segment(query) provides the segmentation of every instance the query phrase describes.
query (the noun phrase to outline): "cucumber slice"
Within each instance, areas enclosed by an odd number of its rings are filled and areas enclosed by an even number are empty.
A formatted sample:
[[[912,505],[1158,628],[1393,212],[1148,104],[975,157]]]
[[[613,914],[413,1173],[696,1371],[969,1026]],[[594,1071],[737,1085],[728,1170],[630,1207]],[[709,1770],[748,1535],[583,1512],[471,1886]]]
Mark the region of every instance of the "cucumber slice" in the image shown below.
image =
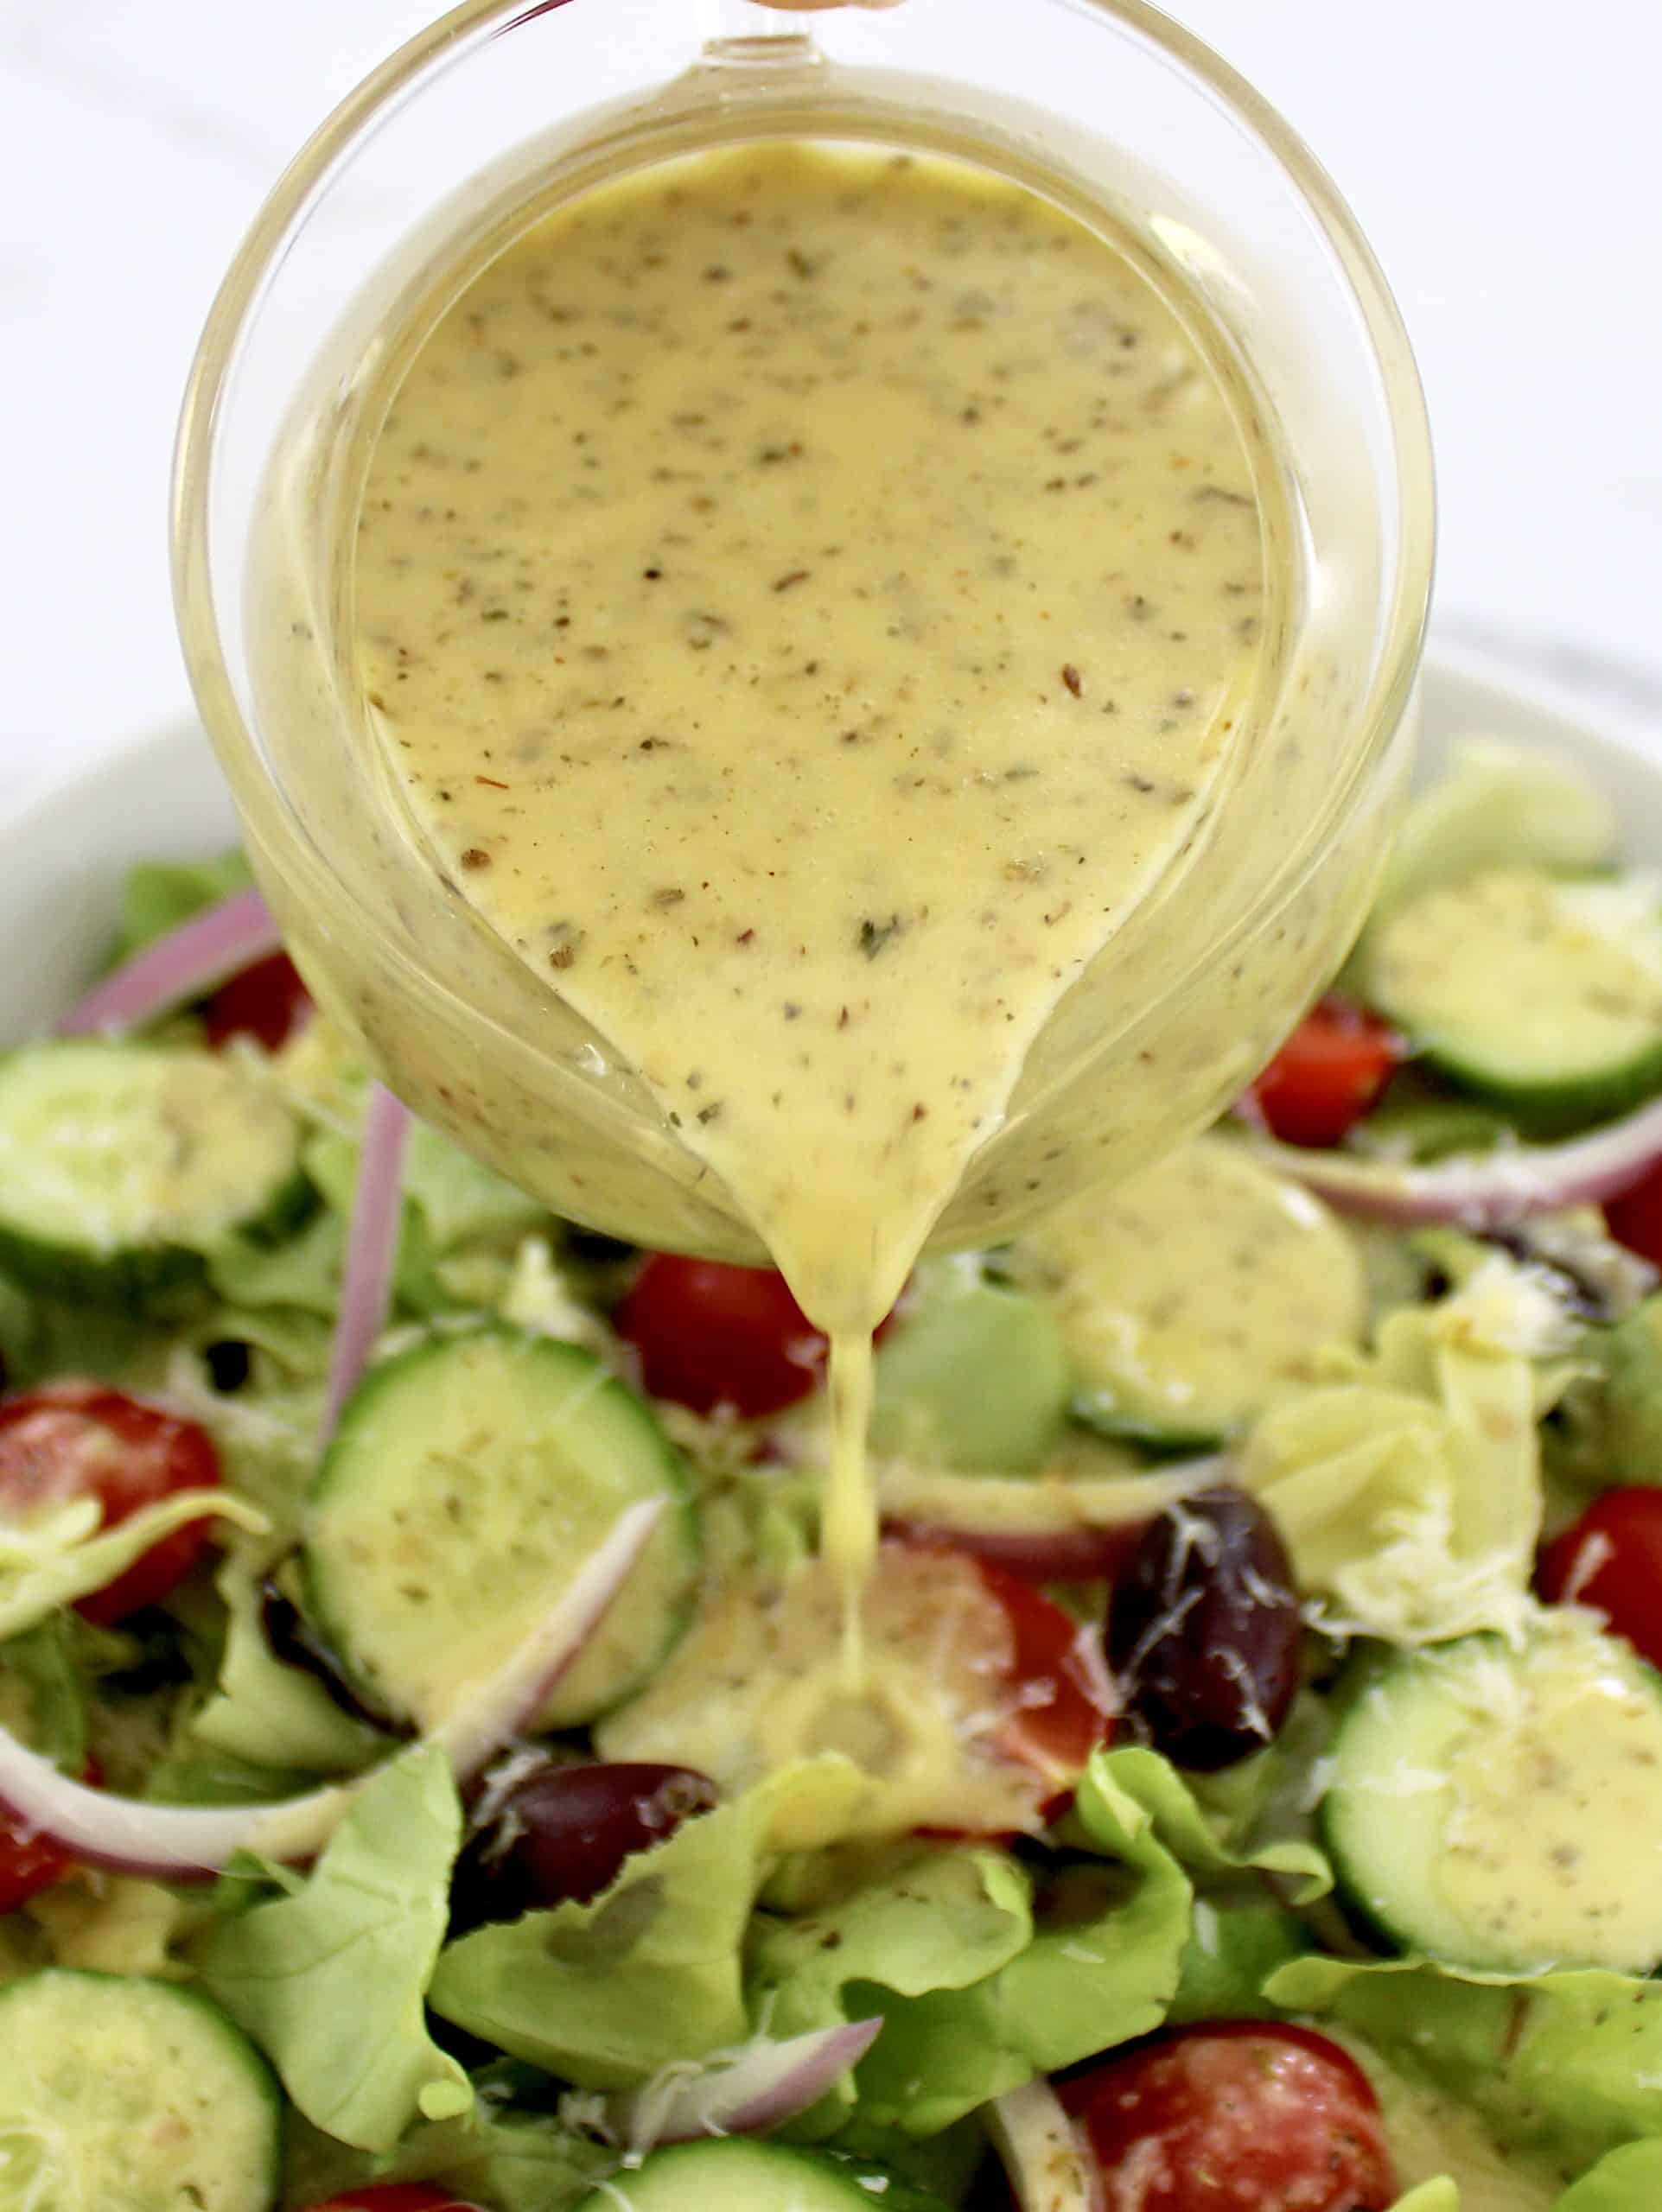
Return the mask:
[[[270,2212],[279,2188],[283,2103],[274,2075],[252,2043],[212,2003],[173,1984],[53,1967],[0,1989],[0,2205],[10,2212]]]
[[[1563,873],[1586,873],[1612,865],[1619,849],[1617,810],[1574,761],[1545,749],[1476,736],[1455,746],[1449,768],[1413,802],[1395,842],[1368,927],[1435,887],[1493,868],[1519,866]]]
[[[671,2146],[649,2154],[640,2167],[583,2198],[576,2212],[947,2212],[943,2201],[869,2164],[831,2153],[807,2152],[774,2143],[736,2137]]]
[[[188,1300],[206,1286],[206,1255],[235,1236],[269,1243],[300,1226],[315,1198],[299,1166],[300,1130],[281,1100],[234,1061],[203,1052],[73,1039],[29,1047],[0,1064],[0,1270],[29,1289],[67,1300],[155,1313]]]
[[[1074,1419],[1102,1435],[1165,1456],[1212,1447],[1286,1383],[1310,1380],[1315,1353],[1334,1341],[1359,1341],[1366,1317],[1366,1289],[1358,1247],[1320,1202],[1259,1166],[1239,1144],[1213,1136],[1185,1147],[1128,1185],[1096,1189],[1072,1202],[1011,1248],[1004,1262],[1013,1279],[1048,1293],[1075,1370]]]
[[[629,1505],[658,1496],[672,1502],[629,1582],[539,1718],[546,1729],[584,1723],[639,1690],[678,1639],[689,1619],[698,1561],[697,1529],[683,1464],[648,1406],[582,1348],[504,1325],[424,1341],[372,1371],[348,1403],[313,1485],[303,1531],[302,1582],[307,1610],[369,1701],[392,1716],[426,1728],[508,1657]]]
[[[1380,929],[1370,949],[1366,986],[1369,997],[1453,1084],[1499,1104],[1526,1135],[1551,1136],[1622,1113],[1662,1086],[1662,892],[1640,879],[1570,880],[1531,868],[1507,868],[1481,873],[1416,898]]]
[[[1397,1945],[1464,1967],[1524,1974],[1554,1966],[1598,1967],[1642,1975],[1662,1963],[1662,1891],[1653,1877],[1662,1822],[1662,1682],[1623,1643],[1602,1633],[1577,1609],[1540,1613],[1518,1648],[1487,1635],[1395,1657],[1357,1694],[1332,1744],[1321,1826],[1343,1892],[1363,1916]]]

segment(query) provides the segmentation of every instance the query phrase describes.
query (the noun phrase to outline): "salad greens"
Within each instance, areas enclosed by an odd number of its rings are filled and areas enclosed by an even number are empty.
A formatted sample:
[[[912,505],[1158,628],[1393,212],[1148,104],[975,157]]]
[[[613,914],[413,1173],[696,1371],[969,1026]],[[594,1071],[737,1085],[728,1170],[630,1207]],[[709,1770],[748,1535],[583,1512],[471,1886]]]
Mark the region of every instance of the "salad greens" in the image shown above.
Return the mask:
[[[440,1752],[419,1745],[385,1764],[356,1799],[304,1885],[225,1918],[188,1947],[188,1961],[213,1997],[251,2033],[275,2065],[295,2106],[311,2123],[344,2143],[373,2152],[391,2152],[413,2120],[460,2119],[472,2109],[473,2091],[461,2066],[431,2043],[423,2023],[423,2003],[447,1922],[449,1875],[461,1840],[462,1815],[453,1778]]]
[[[1428,1949],[1412,1924],[1417,1865],[1398,1900],[1361,1894],[1330,1825],[1328,1800],[1360,1789],[1410,1859],[1428,1834],[1461,1851],[1476,1814],[1414,1672],[1442,1649],[1493,1651],[1487,1732],[1546,1795],[1584,1787],[1588,1744],[1552,1738],[1525,1664],[1543,1601],[1537,1547],[1617,1486],[1662,1481],[1662,1292],[1588,1207],[1514,1231],[1354,1226],[1285,1186],[1235,1127],[1150,1185],[1146,1235],[1164,1240],[1159,1313],[1141,1308],[1136,1264],[1102,1266],[1089,1313],[1053,1238],[924,1264],[880,1351],[873,1442],[914,1554],[888,1551],[874,1701],[863,1706],[812,1638],[721,1641],[723,1604],[787,1623],[815,1586],[820,1399],[763,1411],[646,1402],[623,1303],[642,1258],[571,1228],[424,1128],[411,1132],[389,1319],[353,1409],[355,1444],[390,1469],[384,1574],[419,1612],[501,1603],[500,1530],[468,1487],[477,1465],[621,1465],[678,1502],[700,1587],[694,1622],[659,1617],[639,1565],[608,1612],[599,1654],[621,1687],[583,1706],[593,1724],[550,1729],[547,1685],[481,1777],[393,1725],[398,1700],[315,1601],[326,1390],[371,1083],[352,1046],[318,1016],[275,1049],[238,1037],[223,1050],[291,1123],[308,1197],[277,1236],[213,1240],[188,1300],[166,1313],[96,1310],[71,1291],[0,1283],[0,1724],[56,1772],[148,1809],[256,1808],[344,1781],[341,1818],[309,1866],[240,1854],[206,1885],[127,1852],[123,1872],[9,1858],[35,1840],[0,1817],[0,1996],[55,1967],[181,1985],[206,2000],[250,2082],[274,2069],[287,2120],[281,2204],[295,2212],[376,2182],[436,2182],[494,2212],[567,2212],[623,2175],[620,2113],[729,2064],[767,2070],[783,2045],[881,2019],[870,2048],[812,2094],[766,2106],[778,2140],[841,2153],[939,2208],[964,2205],[988,2156],[990,2101],[1174,2031],[1243,2021],[1330,2031],[1379,2083],[1404,2185],[1393,2212],[1492,2212],[1493,2167],[1416,2133],[1431,2105],[1456,2116],[1537,2212],[1652,2212],[1662,2198],[1662,1981],[1558,1957],[1501,1974]],[[1107,1743],[1098,1698],[1107,1608],[1150,1525],[1175,1526],[1183,1573],[1222,1573],[1206,1499],[1220,1483],[1264,1510],[1296,1584],[1296,1695],[1269,1713],[1249,1637],[1188,1656],[1231,1668],[1239,1755],[1185,1770],[1142,1693],[1149,1651],[1181,1637],[1177,1596],[1121,1672],[1126,1715]],[[1571,769],[1488,741],[1469,747],[1410,818],[1382,895],[1381,917],[1490,869],[1614,866],[1611,811]],[[10,1423],[86,1407],[91,1381],[206,1432],[225,1480],[112,1503],[92,1476],[21,1490]],[[373,1409],[391,1357],[487,1342],[582,1346],[557,1420],[493,1402],[452,1465]],[[111,957],[124,958],[249,881],[235,857],[133,871]],[[612,1854],[551,1887],[549,1805],[636,1760]],[[1458,1082],[1421,1065],[1377,1084],[1340,1149],[1388,1160],[1417,1116],[1472,1113]],[[715,1802],[685,1793],[691,1752],[742,1707],[760,1765]],[[1415,1749],[1359,1776],[1353,1716],[1389,1669]],[[1204,1195],[1232,1190],[1227,1294],[1181,1305],[1171,1253],[1209,1268]],[[939,1826],[885,1825],[878,1778],[906,1764],[935,1791]],[[179,1572],[109,1622],[81,1608],[182,1537]],[[1319,1244],[1340,1283],[1332,1340],[1309,1349],[1311,1298],[1284,1296]],[[455,1527],[437,1560],[408,1534],[438,1499]],[[1632,1882],[1654,1885],[1662,1798],[1656,1834],[1633,1836]],[[170,1052],[207,1051],[188,1009],[164,1025]],[[1517,1855],[1485,1831],[1469,1854],[1516,1873]],[[1253,1325],[1232,1340],[1219,1314],[1250,1298]],[[1251,1239],[1257,1205],[1274,1206],[1275,1236]],[[1158,1337],[1159,1391],[1137,1363]],[[1347,977],[1366,994],[1368,939]]]

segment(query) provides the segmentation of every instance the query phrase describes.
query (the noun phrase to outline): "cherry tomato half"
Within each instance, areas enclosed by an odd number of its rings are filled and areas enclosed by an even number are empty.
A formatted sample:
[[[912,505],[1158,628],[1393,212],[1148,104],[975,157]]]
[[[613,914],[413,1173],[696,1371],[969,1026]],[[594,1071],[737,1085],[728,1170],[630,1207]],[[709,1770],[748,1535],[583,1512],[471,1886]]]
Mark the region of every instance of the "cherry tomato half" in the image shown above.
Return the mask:
[[[256,963],[228,979],[207,1001],[203,1012],[209,1046],[217,1051],[236,1035],[250,1035],[271,1052],[281,1046],[309,1011],[312,1001],[298,972],[286,953],[277,953]]]
[[[217,1486],[222,1476],[213,1441],[200,1427],[115,1389],[73,1379],[0,1400],[0,1516],[20,1519],[87,1496],[98,1497],[106,1529],[181,1490]],[[80,1600],[78,1610],[95,1624],[108,1624],[163,1598],[193,1567],[211,1541],[211,1523],[202,1520],[163,1538],[105,1588]]]
[[[309,2212],[479,2212],[479,2209],[443,2188],[427,2183],[378,2184],[346,2193],[307,2209]]]
[[[1582,1604],[1603,1612],[1613,1632],[1625,1638],[1650,1664],[1662,1669],[1662,1489],[1642,1485],[1609,1489],[1600,1496],[1572,1526],[1545,1548],[1538,1567],[1537,1587],[1547,1602]]]
[[[1008,1570],[984,1559],[975,1561],[984,1585],[1004,1611],[1013,1639],[1014,1653],[1008,1680],[1022,1709],[1009,1736],[1009,1750],[1045,1777],[1070,1786],[1082,1772],[1092,1750],[1110,1737],[1114,1724],[1105,1672],[1091,1668],[1079,1624],[1042,1592]]]
[[[1315,1147],[1336,1145],[1372,1107],[1389,1077],[1405,1055],[1402,1040],[1386,1024],[1353,1002],[1331,994],[1317,1003],[1249,1089],[1248,1100],[1275,1136],[1289,1144]]]
[[[76,1863],[56,1840],[37,1832],[30,1832],[10,1813],[0,1810],[0,1914],[11,1913],[32,1897],[65,1880],[75,1869]]]
[[[779,1411],[811,1393],[824,1370],[826,1339],[808,1323],[781,1276],[771,1270],[747,1268],[665,1254],[651,1255],[613,1317],[614,1327],[640,1353],[646,1391],[706,1414],[724,1402],[748,1418]]]
[[[1662,1165],[1658,1165],[1617,1197],[1605,1202],[1604,1211],[1610,1235],[1625,1247],[1655,1264],[1662,1265]]]
[[[1213,2024],[1161,2037],[1065,2084],[1064,2101],[1081,2121],[1114,2203],[1136,2204],[1138,2212],[1385,2212],[1398,2196],[1377,2099],[1362,2071],[1339,2045],[1310,2030],[1257,2022]]]

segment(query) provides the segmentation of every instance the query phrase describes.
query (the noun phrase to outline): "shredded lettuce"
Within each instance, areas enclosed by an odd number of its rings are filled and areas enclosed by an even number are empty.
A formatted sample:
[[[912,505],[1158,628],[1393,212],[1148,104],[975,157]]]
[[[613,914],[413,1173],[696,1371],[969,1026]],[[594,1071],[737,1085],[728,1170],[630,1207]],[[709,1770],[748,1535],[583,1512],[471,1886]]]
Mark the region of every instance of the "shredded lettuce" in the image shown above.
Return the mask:
[[[296,2107],[318,2128],[360,2150],[389,2152],[417,2119],[457,2119],[472,2107],[473,2094],[462,2069],[432,2042],[425,2026],[423,1999],[445,1930],[449,1874],[462,1835],[462,1811],[449,1767],[436,1747],[419,1745],[392,1760],[364,1785],[302,1887],[218,1923],[189,1944],[187,1954],[207,1990],[265,2050]]]
[[[862,2122],[924,2137],[952,2124],[992,2097],[1160,2026],[1180,1990],[1191,1935],[1196,1877],[1222,1877],[1247,1866],[1291,1877],[1303,1899],[1325,1891],[1328,1876],[1321,1855],[1302,1844],[1278,1844],[1242,1858],[1223,1846],[1176,1771],[1154,1752],[1134,1748],[1095,1753],[1079,1788],[1067,1838],[1079,1851],[1035,1898],[1028,1873],[1009,1855],[987,1845],[918,1846],[806,1915],[787,1919],[759,1913],[748,1944],[751,2008],[782,2037],[882,2012],[886,2026],[854,2078],[818,2109],[812,2124],[824,2133],[846,2116],[856,2096]]]
[[[386,1749],[385,1738],[342,1711],[315,1677],[275,1657],[261,1621],[260,1582],[273,1561],[269,1546],[234,1546],[221,1562],[215,1585],[226,1609],[227,1626],[216,1693],[190,1724],[189,1738],[204,1747],[258,1765],[287,1767],[315,1777],[359,1772]]]
[[[589,1904],[571,1903],[474,1931],[445,1948],[431,1983],[430,2003],[438,2014],[497,2047],[586,2089],[637,2087],[665,2065],[735,2044],[750,2031],[742,1972],[742,1948],[752,1907],[774,1856],[795,1844],[805,1822],[817,1824],[856,1800],[865,1786],[857,1770],[842,1758],[829,1757],[783,1768],[730,1802],[687,1822],[653,1850],[629,1860],[609,1888]]]
[[[0,1719],[20,1738],[68,1773],[78,1775],[86,1764],[88,1731],[86,1690],[72,1646],[73,1632],[67,1614],[59,1611],[0,1646]]]
[[[194,1521],[217,1517],[256,1535],[269,1533],[270,1522],[256,1507],[226,1489],[181,1491],[138,1511],[106,1530],[99,1530],[101,1508],[95,1497],[77,1498],[26,1524],[0,1521],[0,1639],[13,1637],[117,1580],[156,1542]]]
[[[1373,1353],[1333,1355],[1334,1380],[1281,1396],[1253,1426],[1237,1465],[1237,1478],[1273,1511],[1321,1626],[1409,1645],[1445,1640],[1481,1630],[1520,1632],[1543,1511],[1537,1423],[1543,1387],[1533,1363],[1563,1349],[1561,1312],[1531,1273],[1497,1256],[1440,1305],[1398,1312],[1382,1322]]]

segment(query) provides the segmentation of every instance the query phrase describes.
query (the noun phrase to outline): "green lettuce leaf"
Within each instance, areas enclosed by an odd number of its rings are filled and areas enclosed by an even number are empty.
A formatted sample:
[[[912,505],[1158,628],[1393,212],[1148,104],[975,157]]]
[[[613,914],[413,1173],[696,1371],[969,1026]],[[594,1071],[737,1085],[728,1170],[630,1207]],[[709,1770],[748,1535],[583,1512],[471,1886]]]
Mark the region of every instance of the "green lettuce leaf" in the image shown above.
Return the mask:
[[[577,2202],[617,2167],[616,2154],[592,2140],[573,2133],[548,2114],[492,2110],[481,2096],[478,2108],[467,2119],[417,2125],[390,2156],[377,2157],[354,2151],[301,2123],[290,2129],[283,2202],[289,2208],[307,2208],[375,2184],[428,2182],[441,2183],[462,2197],[508,2212],[560,2212]]]
[[[1662,2142],[1651,2140],[1628,2144],[1608,2154],[1598,2164],[1569,2188],[1554,2209],[1554,2212],[1653,2212],[1662,2202]]]
[[[218,1517],[256,1535],[269,1533],[270,1522],[258,1509],[226,1489],[181,1491],[129,1516],[107,1530],[99,1530],[100,1508],[96,1498],[80,1498],[27,1523],[0,1522],[0,1640],[16,1637],[58,1611],[113,1582],[158,1541],[194,1521]]]
[[[1235,1478],[1270,1508],[1288,1542],[1301,1588],[1315,1594],[1330,1626],[1408,1645],[1444,1640],[1486,1629],[1514,1633],[1525,1609],[1543,1510],[1537,1420],[1543,1408],[1535,1362],[1562,1348],[1560,1310],[1531,1276],[1497,1255],[1453,1297],[1391,1315],[1380,1325],[1374,1352],[1330,1356],[1334,1381],[1282,1395],[1252,1427]]]
[[[1478,1975],[1412,1961],[1366,1963],[1309,1956],[1277,1970],[1267,1982],[1265,1994],[1277,2006],[1330,2017],[1359,2034],[1408,2076],[1425,2079],[1471,2106],[1502,2146],[1542,2152],[1567,2177],[1584,2172],[1607,2154],[1635,2139],[1662,2139],[1662,1984],[1598,1970],[1559,1971],[1525,1979]]]
[[[1647,2141],[1629,2144],[1607,2155],[1556,2199],[1551,2212],[1652,2212],[1662,2201],[1662,2143]],[[1423,2183],[1398,2199],[1391,2212],[1462,2212],[1462,2192],[1454,2179],[1445,2177]]]
[[[886,2026],[854,2078],[817,2110],[811,2126],[825,2133],[856,2102],[862,2122],[928,2136],[1037,2074],[1053,2072],[1160,2026],[1179,1992],[1191,1939],[1195,1875],[1222,1878],[1248,1866],[1294,1877],[1306,1899],[1328,1887],[1325,1861],[1305,1845],[1283,1843],[1241,1858],[1223,1846],[1175,1770],[1154,1753],[1132,1748],[1095,1754],[1078,1791],[1068,1838],[1079,1849],[1035,1901],[1026,1872],[1008,1855],[984,1845],[916,1847],[843,1895],[791,1920],[759,1913],[750,1937],[748,1983],[752,2011],[781,2037],[881,2012]]]
[[[207,1989],[264,2050],[298,2109],[321,2130],[362,2150],[387,2152],[417,2117],[455,2118],[472,2106],[472,2091],[461,2068],[434,2044],[424,2024],[423,1997],[445,1930],[450,1870],[462,1837],[462,1811],[449,1767],[436,1747],[418,1746],[391,1761],[363,1787],[302,1889],[215,1924],[189,1947],[189,1955]]]
[[[282,1766],[318,1777],[358,1772],[387,1749],[385,1737],[342,1712],[315,1677],[275,1657],[261,1623],[260,1581],[272,1562],[270,1548],[243,1545],[228,1551],[216,1576],[216,1586],[226,1609],[226,1629],[216,1693],[193,1720],[188,1734],[194,1743],[257,1766]]]
[[[143,862],[130,868],[122,887],[115,934],[106,957],[106,968],[116,967],[207,907],[252,886],[252,874],[241,851],[234,849],[202,861],[188,862]]]
[[[73,1633],[67,1616],[60,1611],[0,1646],[0,1720],[20,1738],[68,1773],[79,1775],[85,1764],[87,1746],[87,1716],[85,1690],[73,1651]]]
[[[627,1861],[614,1884],[597,1898],[481,1928],[445,1948],[432,1981],[430,2001],[438,2014],[500,2049],[587,2089],[634,2087],[668,2064],[741,2043],[749,2035],[740,1953],[754,1903],[774,1855],[793,1845],[804,1820],[825,1818],[859,1797],[864,1786],[857,1770],[839,1757],[784,1767],[740,1797],[681,1827],[665,1841]]]
[[[1309,1937],[1296,1914],[1267,1902],[1221,1907],[1197,1897],[1180,1967],[1179,1987],[1166,2016],[1169,2023],[1179,2025],[1219,2019],[1263,2018],[1270,2010],[1262,1993],[1270,1974],[1309,1950]]]
[[[209,1275],[219,1295],[232,1308],[294,1308],[333,1321],[339,1301],[340,1280],[347,1238],[347,1216],[327,1206],[293,1237],[273,1248],[258,1247],[245,1239],[229,1239],[208,1256]]]

